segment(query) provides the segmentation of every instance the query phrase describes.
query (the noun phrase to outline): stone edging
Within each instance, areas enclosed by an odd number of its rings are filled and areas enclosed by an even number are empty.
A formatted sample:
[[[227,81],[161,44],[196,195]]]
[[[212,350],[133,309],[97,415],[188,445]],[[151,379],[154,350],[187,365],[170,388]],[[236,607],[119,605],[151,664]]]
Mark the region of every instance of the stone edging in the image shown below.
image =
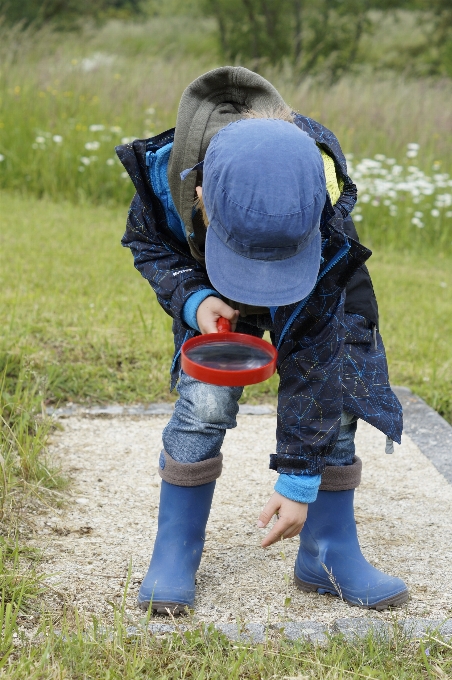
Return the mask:
[[[452,483],[452,426],[407,387],[396,387],[392,388],[402,404],[404,413],[404,431],[414,442],[448,482]],[[140,405],[122,406],[117,404],[102,406],[86,407],[76,404],[70,403],[56,409],[48,407],[47,414],[59,419],[75,416],[93,418],[101,417],[105,418],[120,417],[141,417],[163,415],[171,415],[174,409],[174,403],[155,403],[147,405]],[[273,406],[266,404],[261,405],[239,404],[239,415],[274,415],[277,411]]]
[[[314,621],[294,622],[289,622],[266,625],[257,623],[249,623],[240,625],[236,623],[215,623],[214,627],[232,641],[257,644],[278,633],[288,640],[297,641],[308,641],[314,643],[327,643],[329,635],[341,634],[347,639],[364,638],[370,631],[381,637],[390,637],[393,632],[398,629],[408,639],[421,639],[433,635],[439,635],[444,639],[452,639],[452,618],[446,621],[418,618],[411,618],[388,622],[377,619],[373,620],[362,617],[336,619],[331,625]],[[169,634],[177,632],[182,633],[196,626],[174,623],[148,623],[148,632],[155,635]],[[128,626],[127,631],[129,636],[140,635],[140,629],[134,626]]]
[[[372,630],[378,635],[388,637],[398,628],[408,639],[417,639],[426,637],[430,634],[438,634],[447,639],[452,639],[452,618],[445,621],[420,618],[411,618],[387,621],[365,617],[339,618],[330,625],[315,621],[287,622],[265,625],[257,623],[247,623],[240,626],[236,623],[215,623],[215,627],[231,640],[247,643],[259,643],[276,634],[280,634],[289,640],[305,640],[315,643],[325,643],[328,639],[328,635],[341,634],[348,639],[365,637]],[[448,482],[452,483],[452,427],[421,399],[406,387],[395,387],[394,390],[402,404],[404,412],[404,431],[431,461]],[[75,404],[69,404],[57,409],[48,408],[47,413],[53,417],[61,419],[75,416],[93,418],[134,417],[169,415],[174,411],[174,403],[155,403],[148,405],[136,405],[128,406],[114,405],[86,407]],[[196,624],[161,623],[153,622],[148,625],[149,632],[156,635],[182,632],[194,628]],[[239,415],[273,415],[277,412],[273,406],[240,404]],[[143,632],[138,627],[129,626],[127,632],[130,636],[139,635]]]
[[[53,417],[60,419],[71,417],[83,417],[94,418],[101,417],[105,418],[122,417],[136,417],[166,415],[171,415],[174,410],[174,403],[162,403],[144,405],[140,405],[123,406],[116,404],[103,406],[85,407],[81,405],[70,403],[58,408],[47,407],[47,414]],[[239,404],[239,415],[255,415],[259,416],[276,414],[276,409],[270,405],[261,405]]]
[[[394,391],[402,404],[404,417],[404,432],[411,438],[421,451],[433,464],[449,483],[452,483],[452,426],[418,396],[405,387],[393,387]]]

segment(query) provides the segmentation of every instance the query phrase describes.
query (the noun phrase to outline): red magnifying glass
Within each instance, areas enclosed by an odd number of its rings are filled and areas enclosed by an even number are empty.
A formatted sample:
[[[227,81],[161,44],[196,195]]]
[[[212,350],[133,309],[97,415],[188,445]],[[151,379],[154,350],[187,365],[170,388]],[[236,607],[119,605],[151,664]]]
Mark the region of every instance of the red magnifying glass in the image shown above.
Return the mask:
[[[181,351],[181,366],[183,371],[192,377],[203,382],[223,386],[243,386],[261,382],[271,377],[276,370],[277,356],[277,350],[268,342],[250,335],[231,332],[231,324],[227,319],[220,317],[217,324],[218,332],[197,336],[186,341],[183,345]]]

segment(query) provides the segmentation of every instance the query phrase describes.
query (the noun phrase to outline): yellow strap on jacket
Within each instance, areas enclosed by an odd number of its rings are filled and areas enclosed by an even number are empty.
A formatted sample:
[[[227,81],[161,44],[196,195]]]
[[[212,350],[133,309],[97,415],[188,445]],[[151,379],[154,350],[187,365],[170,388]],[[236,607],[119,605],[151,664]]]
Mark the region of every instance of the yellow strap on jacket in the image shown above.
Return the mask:
[[[331,203],[334,205],[340,197],[343,182],[337,178],[336,170],[334,161],[323,149],[319,147],[319,150],[321,154],[324,165],[324,169],[326,181],[326,187],[330,197]]]

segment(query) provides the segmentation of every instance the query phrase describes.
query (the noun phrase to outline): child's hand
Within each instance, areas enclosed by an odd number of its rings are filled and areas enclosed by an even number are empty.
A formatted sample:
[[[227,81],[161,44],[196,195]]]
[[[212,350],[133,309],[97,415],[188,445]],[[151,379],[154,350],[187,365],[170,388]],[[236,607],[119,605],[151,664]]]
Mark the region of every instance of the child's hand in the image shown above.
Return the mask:
[[[308,504],[293,501],[276,492],[274,492],[259,516],[257,524],[258,528],[265,528],[275,513],[279,517],[271,530],[263,540],[261,544],[262,547],[267,547],[274,543],[282,538],[287,539],[295,536],[299,534],[306,520],[308,508]]]
[[[197,312],[197,319],[198,325],[202,334],[213,333],[218,333],[217,324],[218,320],[221,316],[227,319],[231,322],[232,327],[232,331],[235,331],[236,326],[239,315],[239,311],[232,308],[220,299],[214,296],[208,296],[199,306]]]

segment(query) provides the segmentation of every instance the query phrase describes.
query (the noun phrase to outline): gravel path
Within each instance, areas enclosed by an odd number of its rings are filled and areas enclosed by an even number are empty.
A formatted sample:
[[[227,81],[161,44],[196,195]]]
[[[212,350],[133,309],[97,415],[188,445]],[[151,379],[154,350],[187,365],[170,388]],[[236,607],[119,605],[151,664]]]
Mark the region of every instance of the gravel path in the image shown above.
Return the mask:
[[[111,602],[121,602],[128,565],[132,562],[132,580],[125,607],[132,624],[141,617],[134,603],[141,578],[147,569],[156,528],[160,479],[156,471],[162,430],[168,420],[167,416],[92,418],[72,416],[60,421],[63,429],[54,434],[50,451],[73,480],[68,507],[37,516],[34,544],[45,550],[44,572],[52,575],[46,581],[52,587],[49,604],[57,608],[64,602],[75,605],[79,610],[111,619]],[[275,448],[275,417],[271,415],[241,415],[237,429],[228,432],[224,447],[224,472],[217,485],[197,587],[195,621],[226,623],[239,620],[257,623],[312,621],[330,624],[344,617],[391,620],[395,614],[357,609],[333,597],[301,593],[292,585],[292,570],[298,542],[295,538],[266,550],[260,549],[261,531],[255,528],[257,516],[272,490],[277,475],[268,470],[268,456]],[[392,457],[384,454],[384,435],[360,421],[357,436],[357,453],[363,460],[363,481],[356,493],[356,514],[363,553],[374,565],[406,580],[411,592],[411,599],[401,612],[402,617],[445,619],[452,616],[452,487],[407,435]],[[290,606],[284,607],[286,596],[291,598]]]

